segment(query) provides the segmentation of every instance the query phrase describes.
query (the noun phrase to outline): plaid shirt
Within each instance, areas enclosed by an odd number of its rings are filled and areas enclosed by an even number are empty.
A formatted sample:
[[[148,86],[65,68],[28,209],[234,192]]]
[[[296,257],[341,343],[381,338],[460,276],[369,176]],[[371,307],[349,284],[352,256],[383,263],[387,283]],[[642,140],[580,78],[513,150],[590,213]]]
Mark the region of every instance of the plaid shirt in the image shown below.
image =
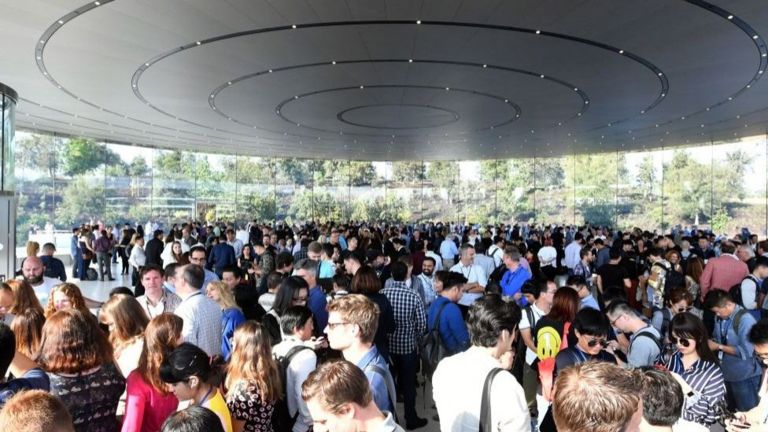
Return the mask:
[[[423,302],[417,293],[407,287],[405,281],[393,281],[392,285],[379,291],[386,296],[392,306],[395,318],[396,326],[395,332],[388,335],[390,344],[389,350],[393,354],[409,354],[416,351],[418,346],[419,340],[426,331],[426,316]]]

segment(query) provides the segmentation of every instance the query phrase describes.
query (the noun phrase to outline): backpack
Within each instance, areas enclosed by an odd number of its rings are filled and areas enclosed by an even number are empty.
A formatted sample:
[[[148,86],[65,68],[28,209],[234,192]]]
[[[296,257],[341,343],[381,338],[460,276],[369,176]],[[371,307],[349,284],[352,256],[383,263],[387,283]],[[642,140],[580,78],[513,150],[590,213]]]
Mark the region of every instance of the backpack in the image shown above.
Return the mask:
[[[663,353],[664,349],[662,341],[654,335],[649,332],[643,331],[641,331],[636,334],[635,339],[639,337],[645,337],[651,339],[657,346],[659,348],[660,354]],[[630,351],[631,349],[631,343],[630,345]]]
[[[512,374],[522,386],[522,379],[526,355],[527,347],[521,335],[518,333],[517,342],[516,353],[512,368]],[[536,325],[536,318],[530,304],[523,308],[522,312],[527,316],[531,331],[531,336],[533,339],[533,331]]]
[[[733,302],[743,307],[744,305],[741,287],[741,282],[739,282],[731,287],[728,292]]]
[[[661,336],[662,340],[668,332],[670,322],[672,318],[671,311],[665,307],[660,310],[662,314],[662,323],[660,331]]]
[[[444,309],[449,303],[445,302],[438,310],[433,323],[432,329],[427,332],[423,337],[420,344],[420,354],[422,362],[422,373],[427,379],[431,379],[439,361],[448,356],[447,350],[441,340],[439,329],[440,319],[442,313]]]
[[[685,275],[673,269],[668,269],[666,273],[664,290],[665,294],[669,293],[671,291],[676,288],[684,288],[688,285],[686,285]]]
[[[287,402],[287,371],[291,361],[300,351],[312,349],[306,346],[298,345],[290,349],[285,356],[276,358],[278,365],[278,370],[280,375],[283,392],[283,397],[275,403],[274,411],[272,417],[272,426],[275,431],[291,431],[299,415],[298,410],[293,417],[290,413]]]

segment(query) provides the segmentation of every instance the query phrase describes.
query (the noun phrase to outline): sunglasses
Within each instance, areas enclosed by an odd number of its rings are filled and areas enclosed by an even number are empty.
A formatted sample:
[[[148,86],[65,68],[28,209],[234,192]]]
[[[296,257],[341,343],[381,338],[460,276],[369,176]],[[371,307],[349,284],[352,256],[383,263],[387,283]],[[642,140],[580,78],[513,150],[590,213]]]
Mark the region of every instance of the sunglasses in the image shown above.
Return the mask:
[[[689,307],[683,308],[678,308],[677,311],[678,313],[689,312],[693,309],[690,305]]]
[[[677,338],[671,335],[669,339],[672,344],[677,345],[681,345],[684,347],[689,347],[690,345],[690,340],[686,338]]]
[[[587,342],[588,347],[592,348],[598,345],[598,344],[605,348],[609,345],[608,340],[604,339],[593,338],[588,341]]]

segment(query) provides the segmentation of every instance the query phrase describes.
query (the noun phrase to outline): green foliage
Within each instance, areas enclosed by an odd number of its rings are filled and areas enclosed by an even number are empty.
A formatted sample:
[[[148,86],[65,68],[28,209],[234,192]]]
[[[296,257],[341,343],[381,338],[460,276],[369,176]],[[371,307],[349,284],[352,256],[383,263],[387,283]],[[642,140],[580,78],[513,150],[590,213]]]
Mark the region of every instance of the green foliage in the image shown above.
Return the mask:
[[[413,183],[420,183],[427,178],[425,164],[421,161],[397,161],[392,163],[392,182],[404,184]]]
[[[119,156],[102,144],[86,138],[72,138],[67,141],[62,152],[63,162],[63,170],[65,175],[74,176],[87,173],[94,170],[108,162],[120,161]]]
[[[427,179],[431,181],[436,187],[452,189],[456,184],[458,180],[459,164],[455,161],[434,161],[427,164]]]
[[[719,208],[715,213],[711,220],[710,224],[714,232],[726,232],[729,223],[731,222],[732,218],[724,208]]]
[[[56,220],[59,225],[72,226],[86,222],[92,219],[99,219],[104,217],[104,187],[103,180],[84,175],[79,175],[70,181],[64,189],[62,193],[62,200],[56,211]]]

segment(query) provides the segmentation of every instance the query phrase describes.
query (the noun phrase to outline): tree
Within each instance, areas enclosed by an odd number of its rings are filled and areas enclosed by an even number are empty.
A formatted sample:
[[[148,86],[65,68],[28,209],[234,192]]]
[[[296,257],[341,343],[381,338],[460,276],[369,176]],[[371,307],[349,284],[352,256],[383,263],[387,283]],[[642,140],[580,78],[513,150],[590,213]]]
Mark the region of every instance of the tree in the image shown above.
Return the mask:
[[[396,183],[411,183],[420,182],[426,179],[426,170],[423,161],[397,161],[392,163],[392,181]]]
[[[456,185],[459,169],[457,161],[433,161],[428,163],[427,170],[427,179],[431,181],[436,186],[442,188],[451,188]]]
[[[120,160],[118,156],[112,151],[102,144],[86,138],[73,138],[68,140],[62,153],[64,172],[65,175],[73,176],[89,172],[110,161]]]
[[[642,195],[644,201],[654,195],[654,191],[656,187],[657,176],[652,155],[646,155],[638,166],[638,170],[637,177],[635,178],[635,182]]]

